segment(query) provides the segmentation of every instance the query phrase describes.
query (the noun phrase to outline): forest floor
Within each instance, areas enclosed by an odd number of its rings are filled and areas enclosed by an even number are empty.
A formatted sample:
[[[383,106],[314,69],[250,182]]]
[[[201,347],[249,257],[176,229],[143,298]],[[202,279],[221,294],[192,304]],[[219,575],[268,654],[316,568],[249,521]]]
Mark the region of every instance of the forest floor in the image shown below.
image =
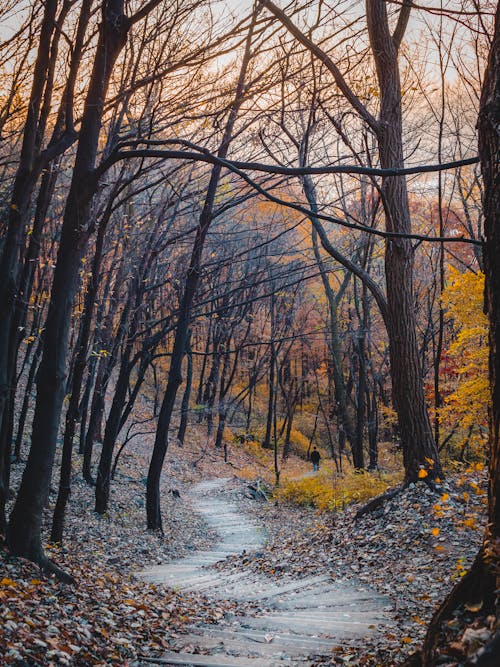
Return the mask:
[[[163,477],[164,539],[144,530],[144,499],[147,443],[135,442],[125,451],[112,487],[111,510],[102,518],[93,512],[93,493],[76,472],[63,546],[49,548],[50,557],[75,576],[78,585],[71,587],[43,577],[32,563],[9,557],[2,548],[0,567],[0,664],[24,666],[41,665],[146,665],[175,648],[189,625],[228,626],[235,617],[261,615],[264,605],[231,597],[215,599],[208,593],[145,583],[137,574],[141,570],[212,548],[221,540],[214,528],[192,509],[188,492],[197,481],[219,477],[230,478],[222,493],[255,523],[265,528],[267,542],[257,550],[231,554],[208,567],[229,577],[241,571],[267,577],[277,586],[293,577],[325,576],[330,581],[349,586],[364,586],[387,599],[391,626],[359,639],[332,640],[328,658],[286,664],[359,665],[397,665],[418,646],[434,609],[471,563],[483,535],[485,512],[485,472],[475,467],[450,473],[437,494],[421,483],[408,488],[378,511],[354,521],[355,506],[334,514],[318,514],[315,510],[255,501],[248,497],[247,483],[237,476],[252,463],[242,449],[231,453],[231,464],[224,464],[222,457],[199,442],[182,449],[171,445]],[[13,466],[13,487],[18,482],[21,466]],[[443,656],[442,664],[457,665],[456,658]],[[47,514],[49,520],[56,494],[52,494]],[[309,464],[294,462],[306,475]],[[465,639],[456,651],[469,649]],[[180,499],[168,492],[177,489]]]

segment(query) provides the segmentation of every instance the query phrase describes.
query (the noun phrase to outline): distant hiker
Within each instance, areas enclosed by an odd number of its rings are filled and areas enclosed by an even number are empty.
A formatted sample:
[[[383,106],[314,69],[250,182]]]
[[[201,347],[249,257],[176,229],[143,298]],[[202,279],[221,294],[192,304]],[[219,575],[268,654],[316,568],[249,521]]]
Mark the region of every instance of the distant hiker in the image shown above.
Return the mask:
[[[319,465],[321,458],[321,456],[319,452],[316,447],[315,445],[310,455],[310,459],[312,463],[313,467],[313,472],[317,472],[319,469]]]

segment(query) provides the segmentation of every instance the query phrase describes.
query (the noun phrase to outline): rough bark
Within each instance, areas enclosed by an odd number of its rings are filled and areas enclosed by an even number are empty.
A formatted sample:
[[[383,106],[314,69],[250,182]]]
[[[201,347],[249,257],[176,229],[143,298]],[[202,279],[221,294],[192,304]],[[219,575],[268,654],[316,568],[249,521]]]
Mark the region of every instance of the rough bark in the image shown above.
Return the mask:
[[[485,242],[484,247],[485,292],[485,307],[489,321],[489,380],[490,386],[489,445],[488,521],[482,545],[470,570],[452,590],[434,615],[429,626],[422,651],[413,658],[413,664],[425,667],[432,667],[435,663],[435,649],[442,623],[462,604],[470,601],[481,602],[481,614],[494,614],[498,617],[500,609],[500,601],[498,593],[500,589],[500,271],[498,267],[500,252],[500,130],[498,122],[500,115],[500,2],[496,10],[495,28],[481,94],[478,124],[479,153],[484,186],[483,201]]]
[[[489,321],[489,376],[491,396],[490,421],[488,510],[489,523],[485,543],[495,556],[495,563],[498,568],[500,556],[500,272],[498,263],[500,255],[500,52],[500,2],[496,11],[495,31],[482,91],[478,124],[479,134],[479,151],[484,187],[483,201],[485,244],[484,250],[485,272],[485,303]],[[497,589],[500,583],[499,573],[497,569]]]
[[[7,233],[4,241],[0,263],[0,272],[2,279],[0,289],[0,433],[9,427],[3,420],[8,418],[8,410],[10,398],[9,363],[12,342],[10,338],[17,286],[17,279],[21,246],[33,189],[37,179],[36,162],[40,149],[38,131],[45,87],[50,67],[51,44],[57,9],[57,0],[48,0],[45,4],[39,39],[37,55],[34,68],[33,81],[24,130],[19,165],[14,181],[7,223]],[[10,460],[10,442],[5,438],[0,438],[0,530],[4,531],[6,527],[5,510],[5,502],[8,491]]]
[[[44,565],[48,562],[41,543],[41,531],[42,513],[47,501],[54,459],[66,377],[66,362],[70,319],[77,287],[81,262],[87,244],[91,202],[97,186],[93,173],[96,159],[105,98],[114,63],[125,43],[130,23],[123,11],[123,1],[111,0],[103,5],[103,17],[85,105],[72,179],[66,203],[47,321],[44,337],[44,348],[37,383],[37,394],[30,452],[8,528],[8,542],[11,552]]]
[[[416,321],[414,303],[413,276],[414,251],[410,239],[393,238],[386,241],[385,266],[388,312],[387,327],[390,347],[391,373],[393,401],[397,413],[405,470],[405,481],[409,483],[417,480],[420,467],[426,468],[430,480],[442,475],[437,448],[435,444],[424,393],[422,372],[418,349]],[[399,29],[397,37],[390,33],[385,0],[366,0],[367,20],[371,48],[375,62],[380,91],[380,110],[377,132],[381,168],[404,167],[402,120],[401,87],[398,60],[398,46],[404,31],[404,25]],[[382,194],[387,230],[406,234],[411,233],[411,221],[406,180],[402,175],[383,179]]]

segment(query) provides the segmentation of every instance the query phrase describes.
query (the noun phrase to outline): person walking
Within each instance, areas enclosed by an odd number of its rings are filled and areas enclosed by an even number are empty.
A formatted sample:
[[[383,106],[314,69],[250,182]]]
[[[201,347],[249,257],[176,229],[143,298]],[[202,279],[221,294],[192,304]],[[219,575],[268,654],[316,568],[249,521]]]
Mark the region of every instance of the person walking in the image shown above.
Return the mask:
[[[315,445],[310,455],[310,459],[312,463],[313,467],[313,472],[317,472],[319,470],[319,466],[321,458],[321,456],[319,452],[316,447]]]

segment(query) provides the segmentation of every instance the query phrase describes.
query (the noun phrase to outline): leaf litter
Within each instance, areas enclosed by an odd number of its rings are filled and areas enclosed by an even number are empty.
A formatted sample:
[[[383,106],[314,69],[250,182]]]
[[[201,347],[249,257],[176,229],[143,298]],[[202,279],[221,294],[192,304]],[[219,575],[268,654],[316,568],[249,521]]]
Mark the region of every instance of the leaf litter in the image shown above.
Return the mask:
[[[87,485],[75,477],[64,545],[48,547],[50,557],[76,577],[77,587],[71,587],[40,575],[38,568],[28,561],[11,557],[2,548],[0,566],[0,654],[5,665],[82,665],[122,665],[130,667],[147,664],[140,657],[155,659],[174,647],[176,638],[192,623],[227,624],[242,611],[242,605],[228,599],[215,602],[201,594],[188,594],[136,580],[133,572],[153,564],[165,562],[213,544],[218,538],[199,516],[195,515],[183,499],[190,484],[201,477],[227,474],[227,466],[210,458],[197,466],[199,452],[171,453],[163,483],[164,539],[144,531],[144,461],[141,448],[131,448],[120,463],[120,471],[112,484],[113,494],[109,513],[101,518],[93,512],[93,494]],[[310,664],[326,665],[395,666],[417,647],[435,608],[473,560],[482,537],[485,513],[485,473],[479,470],[450,476],[436,494],[422,482],[411,486],[376,511],[354,522],[355,506],[334,514],[319,514],[313,509],[258,502],[248,497],[246,484],[234,476],[226,491],[266,527],[270,539],[261,551],[230,557],[216,566],[229,572],[250,568],[275,579],[327,573],[334,579],[366,583],[392,600],[392,610],[398,628],[384,634],[377,633],[360,641],[342,641],[332,647],[332,656]],[[167,493],[173,486],[180,491],[181,499]],[[245,613],[256,613],[260,606],[248,605]],[[14,468],[14,479],[21,473]]]

